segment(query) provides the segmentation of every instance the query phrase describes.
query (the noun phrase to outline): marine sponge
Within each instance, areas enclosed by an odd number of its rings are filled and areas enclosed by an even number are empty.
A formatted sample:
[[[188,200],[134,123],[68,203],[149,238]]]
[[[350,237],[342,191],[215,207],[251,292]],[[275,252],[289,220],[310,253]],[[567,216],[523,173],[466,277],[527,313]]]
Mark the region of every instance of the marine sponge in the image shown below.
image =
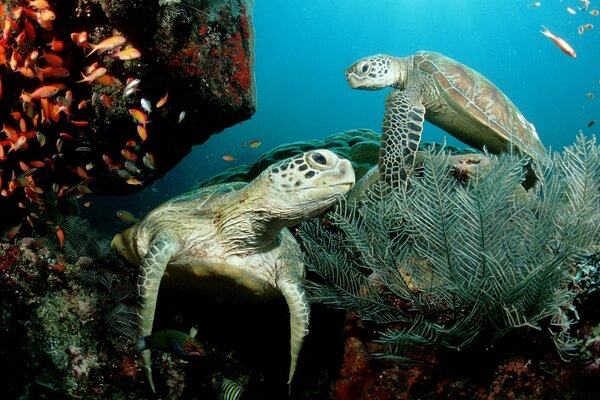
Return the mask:
[[[325,217],[326,225],[316,220],[303,224],[298,230],[306,255],[305,260],[308,270],[317,275],[314,282],[307,282],[307,289],[313,301],[353,311],[362,319],[377,322],[383,350],[377,356],[407,360],[407,349],[414,347],[440,346],[455,349],[487,343],[516,328],[549,326],[561,357],[569,358],[578,354],[580,343],[569,336],[569,325],[577,316],[572,300],[575,295],[573,268],[579,256],[600,246],[600,149],[594,140],[581,137],[561,154],[551,153],[540,165],[541,173],[537,185],[527,193],[523,188],[525,160],[513,154],[489,155],[491,168],[466,182],[460,182],[450,175],[451,166],[447,154],[430,150],[425,152],[424,168],[422,175],[410,177],[407,189],[391,190],[384,182],[375,184],[360,202],[343,202]]]

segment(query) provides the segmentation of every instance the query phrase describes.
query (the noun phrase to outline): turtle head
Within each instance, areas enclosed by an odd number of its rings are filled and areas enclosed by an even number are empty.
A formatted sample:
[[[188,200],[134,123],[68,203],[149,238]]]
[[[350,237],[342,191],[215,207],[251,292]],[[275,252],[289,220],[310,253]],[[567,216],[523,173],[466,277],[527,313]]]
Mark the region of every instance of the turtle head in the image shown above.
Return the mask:
[[[399,61],[403,59],[383,54],[378,54],[360,59],[345,70],[346,78],[350,87],[354,89],[371,90],[376,90],[388,87],[404,88],[407,71],[407,65]]]
[[[277,216],[284,226],[291,226],[315,216],[329,207],[350,190],[355,182],[355,175],[352,165],[348,160],[340,158],[331,151],[323,149],[307,151],[301,155],[290,158],[273,165],[263,172],[263,179],[267,179],[267,184],[262,184],[266,189],[262,194],[263,201],[268,203],[269,211]]]

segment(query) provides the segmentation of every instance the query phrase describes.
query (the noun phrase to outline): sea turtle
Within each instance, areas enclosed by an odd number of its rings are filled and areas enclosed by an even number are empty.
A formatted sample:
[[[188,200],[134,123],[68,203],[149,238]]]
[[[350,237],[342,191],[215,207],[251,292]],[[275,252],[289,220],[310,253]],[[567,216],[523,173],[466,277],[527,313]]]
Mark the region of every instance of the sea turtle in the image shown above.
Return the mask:
[[[533,125],[527,121],[514,104],[492,83],[478,72],[442,54],[428,51],[420,51],[408,57],[397,57],[381,54],[363,58],[348,67],[345,72],[349,85],[354,89],[375,90],[387,87],[395,88],[387,95],[383,122],[380,155],[378,167],[382,178],[393,186],[399,186],[412,171],[425,120],[443,129],[468,145],[481,149],[485,147],[491,153],[509,151],[511,146],[535,160],[541,158],[544,148]]]
[[[288,385],[292,380],[303,339],[308,331],[310,309],[303,287],[304,266],[300,260],[300,247],[286,227],[298,224],[320,213],[332,205],[354,185],[355,177],[350,161],[337,157],[332,151],[320,149],[306,152],[279,162],[269,167],[248,184],[239,182],[220,184],[194,190],[171,200],[156,208],[139,222],[113,238],[112,247],[119,255],[135,265],[139,265],[137,322],[140,338],[151,334],[160,283],[178,286],[191,286],[203,293],[217,292],[220,297],[227,291],[238,297],[268,298],[282,294],[289,306],[291,331],[291,357]],[[153,392],[150,352],[146,350],[142,353],[146,373]]]

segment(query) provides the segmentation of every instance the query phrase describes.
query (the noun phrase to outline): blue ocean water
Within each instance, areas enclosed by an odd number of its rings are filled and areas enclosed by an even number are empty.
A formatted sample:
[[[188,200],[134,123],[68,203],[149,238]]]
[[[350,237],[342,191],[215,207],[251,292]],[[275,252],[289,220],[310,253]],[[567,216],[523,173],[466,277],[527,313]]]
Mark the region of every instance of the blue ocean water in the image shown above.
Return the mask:
[[[528,7],[531,1],[430,0],[426,1],[376,0],[368,2],[352,0],[306,0],[302,1],[256,0],[254,6],[255,48],[255,69],[259,107],[253,118],[212,137],[207,143],[197,147],[175,168],[152,187],[139,194],[121,198],[100,198],[96,200],[104,214],[107,209],[127,209],[141,216],[161,202],[230,167],[233,163],[222,160],[223,153],[233,155],[238,163],[252,162],[264,152],[283,143],[321,138],[350,128],[367,128],[380,131],[384,98],[389,90],[368,92],[350,89],[345,81],[344,69],[359,58],[378,53],[404,57],[422,49],[440,52],[477,70],[497,85],[535,126],[544,144],[556,150],[572,143],[580,130],[591,135],[600,124],[587,129],[588,121],[600,117],[600,16],[592,16],[589,11],[595,8],[594,0],[588,11],[579,11],[582,3],[576,0],[546,0],[538,7]],[[572,58],[561,52],[554,43],[540,33],[542,24],[567,41],[577,52],[577,58]],[[461,145],[453,137],[427,123],[422,139]],[[589,23],[597,26],[579,36],[577,27]],[[263,144],[256,149],[241,145],[258,138]],[[599,97],[593,101],[586,95],[591,92]],[[567,12],[567,6],[578,12],[574,15]]]

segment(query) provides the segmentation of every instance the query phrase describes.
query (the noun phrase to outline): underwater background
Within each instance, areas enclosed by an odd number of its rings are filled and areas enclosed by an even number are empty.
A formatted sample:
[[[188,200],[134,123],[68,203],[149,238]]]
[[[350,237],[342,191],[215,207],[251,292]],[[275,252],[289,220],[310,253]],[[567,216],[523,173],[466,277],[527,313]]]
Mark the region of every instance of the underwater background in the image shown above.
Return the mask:
[[[351,90],[345,80],[344,69],[359,58],[378,53],[407,57],[420,49],[440,52],[482,73],[504,92],[536,128],[544,145],[558,151],[574,142],[576,134],[581,130],[587,135],[594,133],[599,124],[588,128],[588,123],[599,116],[600,96],[600,17],[589,14],[596,7],[593,1],[587,11],[580,11],[581,1],[548,0],[535,7],[528,1],[433,0],[425,1],[379,0],[367,3],[351,0],[307,0],[300,2],[259,0],[254,2],[255,63],[258,109],[251,119],[213,136],[201,146],[196,146],[190,154],[164,177],[142,192],[125,197],[96,196],[93,208],[82,210],[82,216],[91,220],[97,230],[113,233],[124,226],[117,218],[107,218],[118,210],[127,210],[140,217],[164,201],[232,166],[255,161],[260,155],[281,144],[322,138],[348,129],[367,128],[380,132],[387,90],[368,92]],[[567,56],[540,32],[542,24],[568,42],[577,52],[577,58]],[[450,135],[426,122],[422,139],[464,146]],[[578,35],[578,26],[593,24],[598,26]],[[261,146],[254,148],[247,146],[253,140],[260,140]],[[229,162],[222,159],[223,155],[232,155],[236,161]],[[567,12],[567,6],[576,11],[574,15]]]

